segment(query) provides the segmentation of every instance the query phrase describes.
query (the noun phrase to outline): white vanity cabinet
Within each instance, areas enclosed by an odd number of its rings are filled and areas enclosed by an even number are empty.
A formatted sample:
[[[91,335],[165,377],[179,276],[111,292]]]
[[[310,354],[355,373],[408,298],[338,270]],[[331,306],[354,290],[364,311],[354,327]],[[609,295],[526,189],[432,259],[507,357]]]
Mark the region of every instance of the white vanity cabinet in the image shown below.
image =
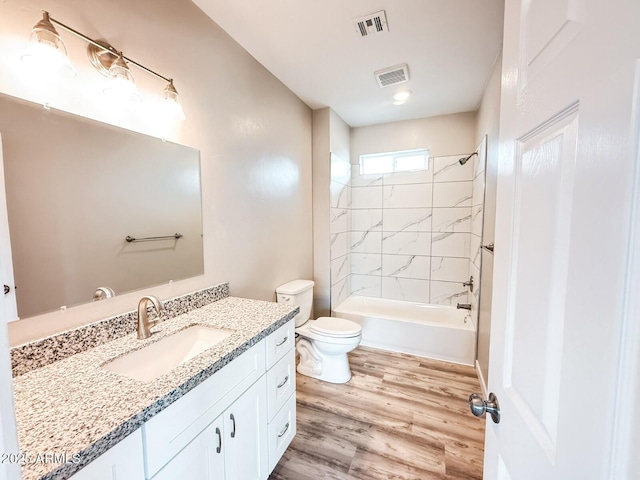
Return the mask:
[[[265,426],[266,390],[266,379],[262,377],[228,408],[223,414],[218,417],[199,434],[164,467],[154,476],[152,480],[166,480],[187,479],[210,480],[235,479],[261,480],[267,477],[267,457],[264,452],[267,434]]]
[[[138,429],[116,445],[78,472],[70,477],[70,480],[121,480],[140,479],[144,477],[143,451],[141,430]]]
[[[267,360],[267,372],[268,422],[268,443],[269,473],[273,470],[296,434],[296,407],[295,332],[295,325],[293,319],[268,336],[266,340]]]
[[[200,478],[183,476],[187,470],[224,472],[223,476],[205,476],[201,478],[260,480],[268,477],[267,422],[265,340],[262,340],[143,425],[142,429],[145,448],[145,471],[147,479],[160,480],[180,478]]]
[[[295,326],[292,320],[242,354],[149,420],[140,428],[73,476],[72,480],[175,480],[179,479],[210,480],[266,480],[295,435]]]
[[[216,480],[266,480],[295,434],[295,339],[294,322],[290,321],[235,359],[208,379],[148,421],[142,428],[145,458],[145,478],[149,480],[174,480],[180,478]]]

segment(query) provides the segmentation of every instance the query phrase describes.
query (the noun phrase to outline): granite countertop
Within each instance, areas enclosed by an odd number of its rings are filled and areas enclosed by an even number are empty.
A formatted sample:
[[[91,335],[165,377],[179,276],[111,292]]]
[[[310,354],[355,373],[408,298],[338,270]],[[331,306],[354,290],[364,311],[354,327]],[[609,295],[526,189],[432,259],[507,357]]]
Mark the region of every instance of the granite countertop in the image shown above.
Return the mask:
[[[131,334],[26,373],[14,379],[15,404],[21,453],[32,458],[38,455],[53,454],[66,456],[67,463],[48,463],[41,461],[32,461],[22,466],[23,479],[65,479],[99,456],[190,390],[295,316],[298,308],[265,301],[228,297],[200,308],[164,321],[152,329],[153,335],[147,340],[137,340],[135,333]],[[134,380],[99,367],[103,364],[130,351],[138,349],[194,324],[204,325],[235,331],[232,335],[198,356],[149,383]]]

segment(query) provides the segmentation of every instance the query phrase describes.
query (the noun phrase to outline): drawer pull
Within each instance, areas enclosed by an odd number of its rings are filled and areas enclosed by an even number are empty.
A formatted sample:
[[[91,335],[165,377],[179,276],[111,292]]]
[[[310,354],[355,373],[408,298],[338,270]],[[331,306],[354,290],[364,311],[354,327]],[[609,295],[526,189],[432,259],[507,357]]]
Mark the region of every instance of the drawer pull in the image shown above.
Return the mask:
[[[236,427],[235,418],[233,414],[230,414],[230,418],[232,422],[233,428],[233,429],[230,436],[232,437],[230,438],[235,438],[236,432]]]
[[[278,385],[277,384],[277,389],[279,389],[286,385],[289,379],[289,376],[287,375],[282,382]]]
[[[215,432],[218,436],[218,445],[216,449],[216,453],[221,453],[222,443],[222,439],[221,432],[219,428],[218,429],[217,427]]]
[[[279,438],[283,437],[288,430],[290,425],[290,424],[288,421],[287,423],[283,429],[279,434],[278,432],[278,438]]]
[[[285,344],[288,340],[288,335],[287,335],[278,343],[276,343],[276,347],[279,347]]]

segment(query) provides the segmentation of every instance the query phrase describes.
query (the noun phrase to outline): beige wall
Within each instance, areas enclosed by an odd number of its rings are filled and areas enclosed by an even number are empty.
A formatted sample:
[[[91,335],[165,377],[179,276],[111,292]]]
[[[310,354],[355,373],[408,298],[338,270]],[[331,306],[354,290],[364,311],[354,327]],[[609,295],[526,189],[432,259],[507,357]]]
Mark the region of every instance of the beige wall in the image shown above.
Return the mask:
[[[338,156],[341,160],[349,161],[350,157],[351,129],[349,125],[345,123],[343,119],[334,111],[330,108],[330,147],[331,153]]]
[[[48,102],[55,108],[174,140],[201,150],[202,167],[205,276],[144,291],[166,298],[223,281],[229,281],[232,295],[274,300],[276,286],[295,278],[311,278],[313,273],[311,200],[311,110],[188,0],[150,0],[98,2],[94,0],[8,0],[0,5],[0,91],[33,101]],[[101,91],[104,80],[87,62],[84,42],[62,31],[77,77],[48,82],[27,72],[18,58],[26,45],[31,28],[40,18],[42,9],[50,11],[51,15],[90,36],[106,39],[134,59],[174,79],[188,119],[174,132],[161,131],[154,115],[149,112],[150,98],[159,94],[164,87],[164,83],[132,67],[143,100],[136,111],[119,112],[103,100]],[[47,316],[11,324],[12,343],[88,321],[135,308],[141,292]]]
[[[358,164],[360,155],[422,148],[429,148],[431,157],[454,155],[473,152],[478,142],[475,140],[476,112],[463,113],[424,118],[355,128],[351,128],[351,164]]]
[[[496,194],[498,163],[499,130],[502,60],[501,54],[497,59],[479,109],[476,133],[476,141],[480,141],[484,135],[487,135],[487,145],[483,239],[484,245],[494,242]],[[488,382],[489,351],[493,274],[493,255],[482,248],[482,273],[480,287],[481,294],[479,315],[477,361],[485,382]]]
[[[313,111],[313,239],[314,287],[314,308],[313,315],[317,317],[327,314],[330,307],[330,235],[329,231],[330,215],[329,205],[330,201],[330,108],[326,108]]]
[[[331,154],[336,155],[345,161],[349,161],[350,127],[329,107],[313,111],[313,220],[314,256],[314,317],[330,315],[331,301],[331,254],[332,246],[335,240],[331,230],[332,196],[332,168]]]
[[[475,137],[476,143],[480,143],[483,136],[487,134],[487,170],[485,204],[485,242],[489,243],[494,241],[497,171],[498,165],[499,131],[502,60],[501,53],[496,60],[493,69],[477,114],[477,123]]]

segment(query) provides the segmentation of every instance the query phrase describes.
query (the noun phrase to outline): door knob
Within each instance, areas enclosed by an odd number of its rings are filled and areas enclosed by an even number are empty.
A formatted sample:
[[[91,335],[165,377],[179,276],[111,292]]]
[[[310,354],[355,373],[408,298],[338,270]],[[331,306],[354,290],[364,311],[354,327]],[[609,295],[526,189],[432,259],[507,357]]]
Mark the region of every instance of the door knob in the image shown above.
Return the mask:
[[[500,407],[497,398],[494,393],[490,393],[488,401],[483,399],[480,395],[474,393],[470,395],[468,401],[470,409],[473,415],[481,418],[485,413],[489,413],[494,423],[500,423]]]

